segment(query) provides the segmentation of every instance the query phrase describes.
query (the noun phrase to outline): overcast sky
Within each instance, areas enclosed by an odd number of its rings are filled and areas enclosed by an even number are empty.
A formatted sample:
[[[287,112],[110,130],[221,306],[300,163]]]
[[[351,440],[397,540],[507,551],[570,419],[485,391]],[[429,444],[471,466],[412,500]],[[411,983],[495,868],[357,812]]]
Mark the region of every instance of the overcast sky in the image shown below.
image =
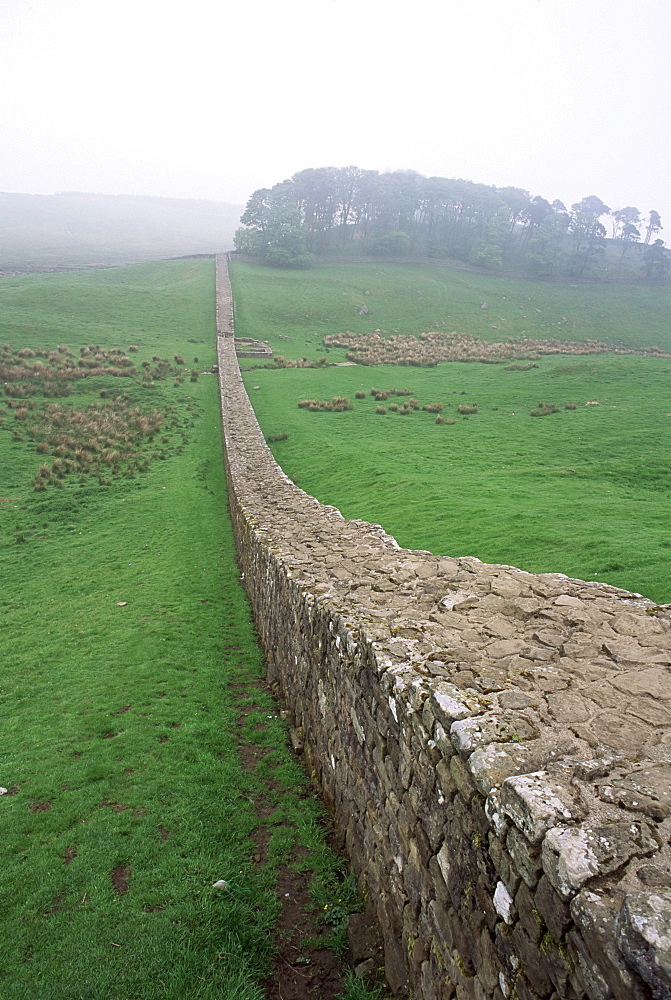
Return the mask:
[[[514,185],[567,204],[594,193],[613,208],[635,205],[644,213],[656,208],[671,233],[671,193],[669,189],[671,3],[667,0],[415,0],[396,5],[390,0],[149,0],[0,0],[0,190],[35,194],[71,190],[213,199],[244,203],[254,189],[277,182],[306,167],[355,165],[380,170],[411,168],[429,176],[461,177],[497,186]]]

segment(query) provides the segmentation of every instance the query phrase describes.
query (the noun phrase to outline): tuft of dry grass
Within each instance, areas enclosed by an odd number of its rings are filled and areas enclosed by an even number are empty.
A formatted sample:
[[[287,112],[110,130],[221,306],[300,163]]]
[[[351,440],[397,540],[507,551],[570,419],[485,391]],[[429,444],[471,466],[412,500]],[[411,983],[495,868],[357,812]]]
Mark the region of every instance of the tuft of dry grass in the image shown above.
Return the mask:
[[[648,350],[624,345],[614,345],[595,340],[581,342],[550,339],[523,338],[501,342],[488,342],[470,334],[434,332],[421,333],[418,337],[399,335],[386,337],[379,333],[361,335],[348,332],[326,336],[323,341],[326,348],[346,348],[348,360],[364,365],[392,364],[401,366],[432,367],[443,361],[465,361],[496,364],[517,360],[528,361],[523,365],[507,365],[507,370],[525,371],[537,366],[537,358],[546,355],[590,355],[607,353],[628,354],[670,358],[671,354],[652,349]],[[374,396],[379,390],[372,390]]]
[[[335,396],[330,400],[326,400],[308,399],[299,401],[297,405],[301,408],[307,409],[312,412],[328,411],[329,412],[341,412],[354,409],[353,405],[347,397]]]

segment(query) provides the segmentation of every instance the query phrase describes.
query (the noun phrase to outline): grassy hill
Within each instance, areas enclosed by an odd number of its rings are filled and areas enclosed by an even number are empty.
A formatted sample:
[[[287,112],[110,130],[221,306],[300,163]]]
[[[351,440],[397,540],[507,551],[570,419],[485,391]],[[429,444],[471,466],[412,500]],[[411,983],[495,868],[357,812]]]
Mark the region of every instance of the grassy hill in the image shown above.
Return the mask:
[[[515,565],[531,571],[555,572],[613,583],[662,602],[671,600],[668,566],[671,532],[668,492],[671,457],[671,360],[658,357],[606,353],[590,355],[546,355],[525,370],[510,370],[506,364],[443,362],[432,368],[370,366],[253,370],[243,376],[266,436],[289,435],[271,444],[277,459],[291,479],[324,502],[338,506],[345,515],[380,522],[403,546]],[[275,352],[290,358],[347,360],[344,348],[324,349],[323,336],[349,330],[361,335],[381,329],[385,335],[457,330],[490,341],[519,341],[522,337],[629,344],[635,348],[671,350],[670,289],[597,285],[576,286],[458,272],[442,267],[384,264],[326,264],[306,272],[278,271],[234,260],[232,267],[237,333],[269,340]],[[407,397],[389,397],[380,408],[370,389],[406,388],[420,407],[405,415],[390,408]],[[354,409],[341,412],[314,412],[297,406],[304,399],[327,400],[336,395],[349,397]],[[442,424],[421,406],[442,403]],[[542,401],[557,409],[544,416],[531,416]],[[477,413],[460,414],[457,406],[477,403]]]
[[[0,193],[0,272],[41,270],[113,265],[192,254],[209,253],[231,249],[242,207],[219,202],[194,200],[70,193],[46,196],[8,193]]]
[[[181,260],[88,272],[26,275],[0,280],[0,364],[6,389],[0,399],[0,712],[4,723],[0,755],[0,839],[5,850],[0,879],[4,937],[1,1000],[184,1000],[261,1000],[276,950],[275,927],[282,908],[276,881],[310,905],[309,928],[324,945],[343,943],[346,907],[357,906],[355,886],[325,842],[320,807],[311,795],[304,799],[305,778],[287,752],[285,728],[267,692],[258,688],[264,669],[235,560],[234,540],[226,512],[217,378],[203,373],[215,360],[213,261]]]

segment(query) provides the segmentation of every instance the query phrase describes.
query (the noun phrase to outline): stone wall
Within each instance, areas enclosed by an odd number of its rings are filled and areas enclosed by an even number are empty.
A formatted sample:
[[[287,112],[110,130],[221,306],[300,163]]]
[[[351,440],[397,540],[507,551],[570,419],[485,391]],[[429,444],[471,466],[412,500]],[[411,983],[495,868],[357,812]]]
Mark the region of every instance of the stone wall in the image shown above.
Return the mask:
[[[394,992],[424,1000],[555,999],[654,1000],[671,997],[671,632],[669,609],[607,585],[574,580],[558,574],[533,575],[514,568],[402,549],[378,526],[344,518],[299,489],[283,474],[266,447],[240,377],[229,326],[222,326],[218,340],[225,446],[231,508],[241,564],[270,674],[291,709],[294,743],[302,745],[360,880],[367,912],[382,928],[386,977]],[[229,319],[231,301],[225,266],[218,261],[219,318]]]

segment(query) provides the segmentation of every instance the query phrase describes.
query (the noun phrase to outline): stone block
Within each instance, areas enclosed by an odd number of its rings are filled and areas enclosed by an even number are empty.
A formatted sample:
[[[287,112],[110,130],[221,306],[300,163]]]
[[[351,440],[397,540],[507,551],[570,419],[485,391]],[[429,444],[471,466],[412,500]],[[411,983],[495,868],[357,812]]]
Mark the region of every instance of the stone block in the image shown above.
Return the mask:
[[[529,938],[537,945],[542,938],[545,928],[544,920],[536,906],[535,898],[526,884],[522,883],[515,895],[514,904],[519,916],[520,923]]]
[[[535,888],[541,873],[541,855],[538,845],[529,842],[525,836],[515,827],[510,827],[506,837],[506,845],[516,870],[530,888]]]
[[[612,1000],[614,995],[581,938],[575,931],[570,931],[568,938],[568,950],[577,977],[590,1000]]]
[[[421,997],[425,1000],[440,1000],[439,993],[439,988],[438,971],[434,962],[428,960],[422,963],[419,980],[421,991]]]
[[[386,979],[392,992],[397,995],[408,995],[408,977],[405,958],[405,952],[401,936],[391,935],[385,935],[384,942],[384,966]]]
[[[484,924],[489,931],[493,931],[499,919],[493,903],[493,881],[481,875],[476,881],[475,890],[476,903],[479,908]]]
[[[609,874],[618,870],[633,856],[646,856],[656,852],[658,845],[649,826],[641,822],[615,822],[592,826],[587,824],[572,828],[557,827],[549,831],[543,844],[542,855],[543,870],[563,900],[569,900],[592,878]]]
[[[541,915],[551,935],[557,940],[561,939],[570,926],[572,921],[569,906],[560,897],[544,873],[538,883],[534,896],[535,907]]]
[[[357,963],[370,958],[379,958],[382,953],[382,933],[376,916],[370,913],[356,913],[349,916],[347,924],[347,938],[353,962]]]
[[[494,892],[493,901],[496,911],[506,924],[512,925],[516,921],[517,914],[513,897],[501,880],[497,884]]]
[[[496,873],[499,879],[503,881],[511,895],[514,895],[519,886],[521,879],[513,863],[512,859],[501,840],[490,835],[489,854],[491,859]]]
[[[655,820],[662,821],[671,815],[671,764],[658,764],[633,770],[615,780],[609,785],[600,787],[600,796],[605,801],[614,802],[629,810],[644,812]]]
[[[532,843],[540,843],[547,830],[563,821],[580,819],[585,814],[582,805],[577,801],[575,790],[565,783],[559,781],[546,772],[542,771],[508,778],[504,781],[501,790],[501,803],[503,811]]]
[[[418,912],[420,908],[423,884],[423,881],[427,873],[420,859],[416,841],[412,840],[410,843],[408,854],[404,862],[403,873],[403,882],[408,899],[414,910]]]
[[[616,939],[616,919],[617,905],[611,895],[607,897],[584,890],[575,897],[571,904],[571,913],[588,951],[617,1000],[644,1000],[648,993],[642,983],[627,966],[620,953]]]
[[[650,987],[654,1000],[667,1000],[671,995],[671,891],[654,893],[649,892],[632,894],[625,898],[618,916],[616,930],[618,947],[627,962]]]
[[[429,703],[430,708],[437,721],[441,723],[448,733],[453,721],[465,718],[473,713],[468,703],[469,699],[464,697],[464,692],[452,685],[445,682],[438,682],[433,685]]]
[[[533,990],[526,977],[521,973],[515,980],[512,990],[511,996],[512,1000],[541,1000],[538,993]]]
[[[498,985],[498,976],[500,965],[495,946],[492,930],[485,927],[481,932],[476,944],[474,964],[477,970],[477,976],[489,993]]]
[[[500,837],[505,836],[509,823],[508,819],[502,811],[500,793],[500,789],[494,789],[488,795],[485,802],[485,813],[488,821],[495,834]]]
[[[567,1000],[574,995],[570,982],[574,967],[565,942],[556,940],[549,934],[545,934],[539,945],[539,958],[556,991],[563,1000]],[[584,1000],[584,990],[580,986],[575,996]]]
[[[450,772],[454,783],[466,802],[470,801],[471,797],[478,793],[473,780],[466,765],[459,756],[455,755],[450,762]]]
[[[453,777],[450,764],[443,759],[435,766],[436,784],[436,792],[438,804],[442,806],[444,803],[452,800],[457,791],[457,785]]]
[[[553,984],[546,965],[540,958],[538,945],[527,935],[522,927],[518,924],[512,930],[512,939],[516,957],[519,963],[520,970],[531,986],[541,998],[549,996],[553,989]]]

